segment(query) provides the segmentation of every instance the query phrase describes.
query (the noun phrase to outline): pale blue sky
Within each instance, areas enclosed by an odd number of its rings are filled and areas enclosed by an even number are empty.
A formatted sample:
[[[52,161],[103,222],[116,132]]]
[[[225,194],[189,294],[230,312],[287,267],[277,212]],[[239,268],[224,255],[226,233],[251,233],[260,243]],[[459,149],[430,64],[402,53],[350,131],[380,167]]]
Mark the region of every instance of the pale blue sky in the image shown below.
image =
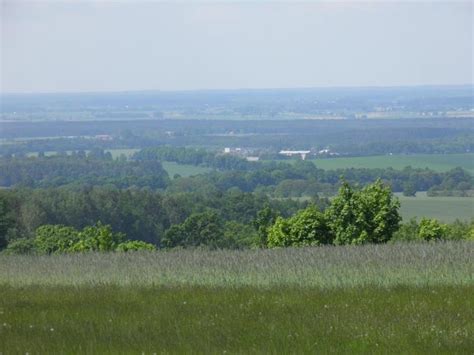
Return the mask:
[[[154,2],[111,2],[45,1],[29,2],[3,0],[2,5],[1,92],[119,91],[124,90],[167,90],[298,87],[469,84],[473,82],[473,7],[471,1],[423,2],[404,1],[340,2],[229,2],[213,3],[201,1],[172,3]]]

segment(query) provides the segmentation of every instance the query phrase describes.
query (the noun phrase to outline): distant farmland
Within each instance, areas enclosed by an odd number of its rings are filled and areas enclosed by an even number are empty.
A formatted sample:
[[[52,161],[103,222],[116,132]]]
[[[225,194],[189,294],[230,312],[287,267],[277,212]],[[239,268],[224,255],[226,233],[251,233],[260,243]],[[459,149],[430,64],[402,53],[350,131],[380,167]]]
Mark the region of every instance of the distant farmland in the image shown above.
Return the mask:
[[[435,218],[445,222],[451,222],[457,219],[462,220],[468,220],[474,217],[474,197],[428,197],[424,192],[418,193],[416,197],[406,197],[399,194],[395,194],[399,197],[401,204],[400,212],[404,221],[408,221],[411,217],[422,217]]]
[[[392,155],[360,157],[338,158],[319,159],[313,160],[317,167],[322,169],[329,170],[344,168],[386,168],[391,167],[395,169],[402,169],[408,166],[415,168],[427,168],[441,172],[449,170],[456,167],[461,167],[474,175],[474,153],[467,153],[463,154],[451,154],[447,155],[441,154]]]

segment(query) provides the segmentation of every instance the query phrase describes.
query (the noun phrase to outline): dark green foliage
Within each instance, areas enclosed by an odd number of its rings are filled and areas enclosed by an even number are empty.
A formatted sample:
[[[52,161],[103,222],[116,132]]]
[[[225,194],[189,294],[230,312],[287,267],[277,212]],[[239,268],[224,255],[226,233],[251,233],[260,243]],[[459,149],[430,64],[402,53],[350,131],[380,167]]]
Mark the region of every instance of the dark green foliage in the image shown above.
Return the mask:
[[[334,244],[338,245],[349,244],[382,243],[391,239],[393,234],[398,230],[401,219],[398,211],[400,204],[398,200],[393,196],[389,187],[383,185],[382,181],[378,180],[375,183],[367,186],[361,190],[354,190],[347,182],[343,182],[338,195],[332,201],[331,205],[327,211],[327,216],[331,230],[334,235]]]
[[[218,154],[201,149],[196,149],[181,147],[177,148],[169,146],[164,147],[146,148],[135,154],[133,158],[139,161],[169,161],[183,164],[200,165],[218,169],[221,170],[246,170],[256,165],[242,158],[228,154]]]
[[[74,190],[68,189],[24,189],[0,190],[0,196],[8,200],[14,222],[8,232],[16,237],[33,237],[38,227],[49,224],[61,224],[80,229],[94,224],[98,220],[113,227],[114,231],[121,232],[135,239],[158,245],[166,230],[173,225],[182,223],[192,214],[205,212],[210,210],[218,214],[223,222],[233,221],[249,226],[259,211],[267,204],[277,213],[288,216],[307,206],[307,202],[271,200],[266,195],[239,192],[234,190],[229,192],[164,194],[156,191],[131,189],[127,190],[94,187]]]
[[[257,231],[257,233],[259,240],[259,247],[266,247],[268,244],[268,234],[270,227],[272,227],[278,217],[278,213],[272,209],[268,204],[262,210],[258,211],[256,217],[253,221],[253,225]]]
[[[364,185],[375,182],[379,178],[389,185],[394,192],[404,192],[412,194],[418,191],[425,191],[430,189],[445,194],[449,191],[467,191],[474,188],[474,178],[461,168],[462,173],[453,173],[456,169],[446,172],[437,172],[427,169],[416,169],[409,167],[402,170],[397,170],[390,168],[385,169],[351,168],[331,170],[318,169],[312,161],[297,161],[292,164],[285,162],[274,162],[267,162],[253,163],[249,169],[226,171],[215,171],[208,174],[173,180],[167,190],[171,192],[198,191],[210,191],[214,190],[225,191],[236,187],[245,192],[253,192],[260,190],[276,197],[316,196],[320,194],[330,196],[337,191],[340,181],[340,176],[344,176],[345,180],[352,184]]]
[[[0,196],[0,250],[7,246],[7,235],[8,229],[12,226],[14,222],[7,200],[4,196]]]
[[[162,240],[162,246],[167,248],[178,247],[190,247],[205,246],[212,249],[222,247],[223,236],[224,232],[223,223],[217,214],[213,212],[205,212],[203,213],[193,214],[185,220],[182,224],[174,225],[166,232],[164,237]]]
[[[306,209],[299,212],[292,217],[287,219],[280,217],[277,218],[273,226],[268,229],[268,247],[303,246],[329,244],[332,242],[332,234],[327,221],[325,215],[312,205]]]
[[[416,195],[416,187],[414,183],[409,181],[403,184],[403,195],[408,197],[412,197]]]
[[[167,187],[170,179],[159,161],[134,161],[112,160],[109,152],[105,153],[101,150],[94,150],[87,157],[77,154],[70,156],[60,156],[5,159],[0,159],[0,186],[51,187],[56,187],[66,185],[109,185],[121,188],[134,186],[139,187],[148,187],[154,189]]]
[[[19,238],[9,242],[5,251],[6,254],[31,254],[36,252],[36,248],[35,241],[33,238]]]
[[[400,225],[400,227],[394,234],[392,240],[393,242],[402,241],[413,241],[417,240],[418,236],[418,223],[416,219],[417,218],[411,218],[410,220]]]
[[[62,253],[72,251],[72,248],[80,241],[79,232],[74,228],[61,225],[43,225],[37,229],[34,241],[35,248],[38,252],[50,254],[53,253]]]
[[[251,225],[247,224],[240,223],[235,221],[229,221],[225,223],[224,228],[223,240],[220,244],[220,248],[231,249],[238,249],[253,248],[260,247],[260,241],[255,230]]]

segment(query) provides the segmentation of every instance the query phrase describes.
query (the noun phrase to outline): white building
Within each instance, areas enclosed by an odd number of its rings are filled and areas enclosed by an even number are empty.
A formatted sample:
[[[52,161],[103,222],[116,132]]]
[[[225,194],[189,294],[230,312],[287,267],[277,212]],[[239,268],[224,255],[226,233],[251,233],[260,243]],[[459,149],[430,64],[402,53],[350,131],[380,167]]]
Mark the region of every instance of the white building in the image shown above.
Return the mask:
[[[300,155],[302,160],[305,160],[306,156],[311,152],[308,150],[295,151],[287,150],[283,150],[279,152],[279,154],[291,157],[291,156]]]

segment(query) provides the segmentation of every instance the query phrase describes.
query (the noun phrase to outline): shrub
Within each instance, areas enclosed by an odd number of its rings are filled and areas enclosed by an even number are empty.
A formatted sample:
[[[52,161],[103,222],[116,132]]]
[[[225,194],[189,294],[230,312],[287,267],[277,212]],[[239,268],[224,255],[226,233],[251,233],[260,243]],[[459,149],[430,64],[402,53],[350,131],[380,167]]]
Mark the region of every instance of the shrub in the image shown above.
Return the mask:
[[[439,222],[438,220],[434,219],[422,218],[419,224],[418,231],[418,238],[427,241],[446,239],[448,230],[448,226]]]
[[[136,251],[144,250],[151,251],[156,250],[156,247],[152,244],[141,241],[133,240],[134,241],[128,240],[117,245],[116,250],[121,252]]]
[[[187,247],[206,246],[212,249],[222,247],[224,230],[222,222],[217,214],[213,212],[205,212],[191,215],[181,224],[172,226],[167,231],[162,241],[163,246],[168,248],[180,246],[183,247]]]
[[[278,217],[274,225],[269,229],[268,236],[268,247],[297,246],[302,246],[328,244],[332,242],[332,234],[330,230],[324,214],[319,211],[313,206],[311,206],[299,212],[289,219]]]
[[[111,251],[115,250],[120,243],[125,240],[125,235],[122,233],[113,233],[110,225],[104,225],[100,222],[93,226],[89,226],[84,228],[78,235],[79,239],[72,247],[72,251],[80,252],[87,251]]]
[[[79,240],[79,234],[76,229],[62,225],[42,225],[36,231],[36,235],[34,239],[34,243],[37,250],[41,253],[51,254],[52,253],[64,253],[72,250],[72,249]]]
[[[33,238],[20,238],[9,242],[4,252],[7,254],[27,254],[34,253],[36,250],[35,243]]]

